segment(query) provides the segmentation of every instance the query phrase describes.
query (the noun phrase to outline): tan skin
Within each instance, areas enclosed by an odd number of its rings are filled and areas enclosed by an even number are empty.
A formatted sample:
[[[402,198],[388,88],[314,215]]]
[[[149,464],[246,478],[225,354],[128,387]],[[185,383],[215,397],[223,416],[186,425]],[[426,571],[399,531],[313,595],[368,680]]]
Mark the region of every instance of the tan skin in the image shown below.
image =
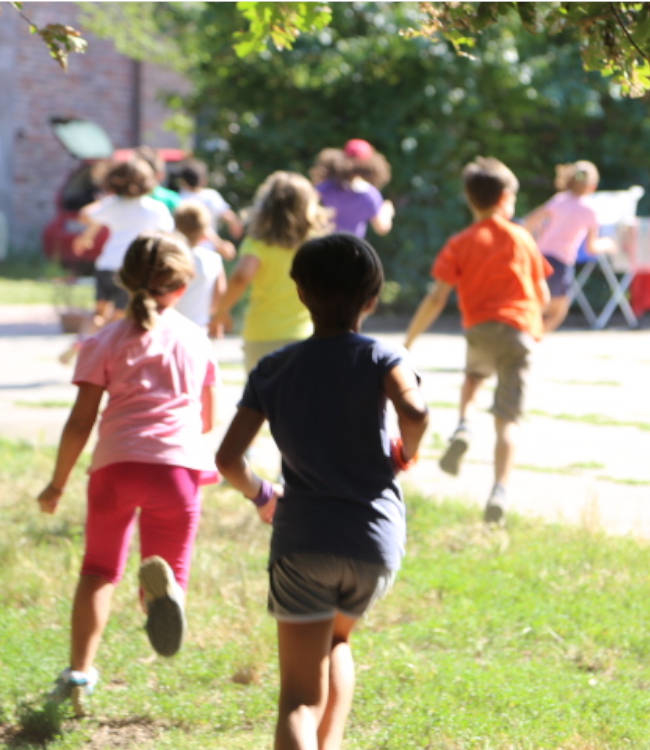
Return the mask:
[[[64,427],[58,449],[54,470],[50,481],[36,498],[42,513],[55,514],[71,472],[86,444],[96,421],[104,388],[94,384],[83,382],[78,385],[77,397]],[[76,589],[71,616],[71,644],[70,665],[72,669],[86,672],[93,665],[102,634],[109,617],[114,584],[99,576],[81,575]],[[202,410],[203,432],[210,432],[214,427],[216,420],[216,393],[214,387],[204,387],[202,394]],[[183,287],[158,298],[159,310],[174,304],[187,287]]]
[[[281,684],[274,746],[274,750],[340,750],[346,721],[351,707],[355,683],[354,664],[349,639],[357,621],[338,612],[333,618],[314,622],[291,623],[278,621],[277,630]],[[217,453],[217,466],[227,480],[247,497],[255,497],[262,481],[250,470],[244,454],[264,422],[263,414],[240,406]],[[413,371],[398,364],[384,378],[384,392],[396,409],[405,461],[415,456],[428,423],[428,412]],[[267,507],[256,509],[263,521],[270,523],[283,488],[279,485],[273,485],[273,496]],[[329,328],[314,320],[315,338],[341,334],[342,330]],[[378,301],[375,297],[365,306],[351,330],[358,332],[364,317],[372,312]],[[299,295],[308,308],[309,299],[298,286]]]
[[[445,307],[453,286],[444,282],[436,280],[430,292],[425,296],[413,316],[408,327],[404,344],[408,350],[419,335],[435,322]],[[507,483],[514,463],[515,437],[517,426],[516,422],[495,417],[494,482],[503,485]],[[482,377],[466,373],[461,389],[459,409],[459,420],[467,420],[475,403],[477,395],[484,381]],[[476,222],[481,221],[494,215],[509,219],[513,217],[516,196],[509,191],[504,191],[500,200],[494,207],[484,210],[477,209],[468,201]],[[536,290],[541,306],[549,305],[550,297],[547,284],[542,281]]]

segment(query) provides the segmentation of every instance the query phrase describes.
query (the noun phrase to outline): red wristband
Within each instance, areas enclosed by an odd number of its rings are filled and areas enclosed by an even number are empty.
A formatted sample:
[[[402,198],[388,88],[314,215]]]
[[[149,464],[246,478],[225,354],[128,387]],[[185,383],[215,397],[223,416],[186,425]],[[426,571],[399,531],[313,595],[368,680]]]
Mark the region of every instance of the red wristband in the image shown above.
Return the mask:
[[[418,456],[417,452],[410,460],[405,459],[403,449],[403,442],[401,438],[395,438],[391,440],[391,456],[397,470],[401,471],[405,471],[411,468],[418,460]]]

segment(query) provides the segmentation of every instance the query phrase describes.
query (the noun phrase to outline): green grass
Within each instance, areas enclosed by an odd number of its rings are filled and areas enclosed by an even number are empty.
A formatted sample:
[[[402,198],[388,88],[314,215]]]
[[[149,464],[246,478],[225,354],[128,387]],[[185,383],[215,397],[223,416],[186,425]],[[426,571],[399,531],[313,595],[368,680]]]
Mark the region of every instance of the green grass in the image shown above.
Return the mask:
[[[457,502],[408,495],[409,529],[408,553],[393,591],[370,612],[353,639],[358,682],[345,750],[552,750],[605,750],[650,748],[647,725],[650,708],[650,633],[647,626],[649,548],[645,543],[512,517],[507,530],[484,528],[474,510]],[[76,469],[57,516],[39,515],[33,498],[48,478],[54,450],[0,440],[0,743],[7,747],[98,748],[258,750],[271,747],[278,681],[273,622],[265,613],[265,568],[269,531],[258,520],[249,504],[231,489],[220,487],[207,490],[189,592],[189,637],[181,655],[171,660],[155,658],[149,649],[136,603],[136,554],[131,558],[97,662],[102,675],[90,718],[74,721],[67,708],[61,714],[49,712],[41,697],[58,671],[66,665],[69,607],[82,552],[85,478],[83,465]]]
[[[29,256],[23,259],[13,258],[0,264],[0,299],[3,304],[55,304],[62,307],[92,307],[95,292],[91,284],[71,284],[73,277],[56,263],[46,261],[40,256]]]
[[[632,420],[622,420],[598,413],[584,414],[560,413],[553,413],[538,409],[530,409],[527,413],[532,416],[537,416],[566,421],[579,422],[598,426],[633,427],[643,431],[650,431],[650,422]]]
[[[74,402],[67,400],[43,400],[37,401],[19,400],[13,402],[13,405],[18,407],[33,408],[65,408],[70,409]]]

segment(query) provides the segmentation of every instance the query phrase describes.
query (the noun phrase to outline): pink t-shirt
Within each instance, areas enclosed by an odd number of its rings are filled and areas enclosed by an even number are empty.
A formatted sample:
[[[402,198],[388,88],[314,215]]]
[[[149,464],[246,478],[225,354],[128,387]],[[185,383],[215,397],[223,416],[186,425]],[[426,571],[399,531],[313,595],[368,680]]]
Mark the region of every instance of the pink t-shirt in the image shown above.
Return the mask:
[[[205,471],[215,471],[214,459],[202,435],[201,398],[204,386],[215,385],[217,372],[209,340],[202,329],[172,308],[164,310],[152,331],[144,331],[127,318],[110,324],[85,341],[80,351],[73,378],[75,385],[84,382],[102,386],[107,390],[109,398],[99,423],[97,444],[93,454],[90,471],[115,463],[124,461],[167,464]]]
[[[550,256],[568,265],[575,265],[579,248],[590,230],[598,231],[598,220],[595,212],[587,203],[584,196],[577,196],[568,190],[556,194],[545,204],[544,208],[547,215],[547,219],[536,239],[539,250],[546,256]]]

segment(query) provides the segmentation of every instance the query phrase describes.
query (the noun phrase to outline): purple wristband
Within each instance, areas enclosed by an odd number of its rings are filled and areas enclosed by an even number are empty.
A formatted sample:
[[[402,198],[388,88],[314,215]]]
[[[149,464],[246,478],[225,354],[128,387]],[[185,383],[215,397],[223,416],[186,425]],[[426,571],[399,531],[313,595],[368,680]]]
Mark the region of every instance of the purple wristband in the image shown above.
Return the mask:
[[[273,495],[274,490],[272,484],[268,480],[262,479],[260,488],[257,494],[254,498],[250,498],[253,503],[259,508],[263,507],[269,502]]]

